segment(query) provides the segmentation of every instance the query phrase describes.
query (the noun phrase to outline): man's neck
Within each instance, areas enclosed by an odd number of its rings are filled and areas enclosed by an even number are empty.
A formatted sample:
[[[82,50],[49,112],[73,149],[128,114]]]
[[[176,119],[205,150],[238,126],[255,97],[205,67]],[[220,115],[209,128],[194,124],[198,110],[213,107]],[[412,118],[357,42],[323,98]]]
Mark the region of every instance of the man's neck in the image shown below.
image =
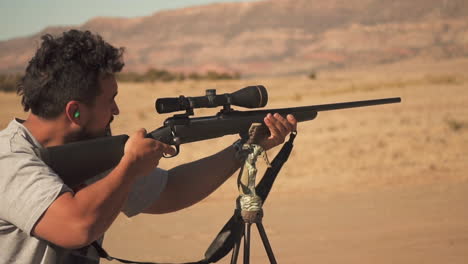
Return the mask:
[[[51,120],[44,119],[33,114],[30,114],[23,124],[29,131],[38,142],[44,147],[48,147],[60,145],[66,143],[66,139],[69,133],[67,123],[63,118],[59,117],[55,119]]]

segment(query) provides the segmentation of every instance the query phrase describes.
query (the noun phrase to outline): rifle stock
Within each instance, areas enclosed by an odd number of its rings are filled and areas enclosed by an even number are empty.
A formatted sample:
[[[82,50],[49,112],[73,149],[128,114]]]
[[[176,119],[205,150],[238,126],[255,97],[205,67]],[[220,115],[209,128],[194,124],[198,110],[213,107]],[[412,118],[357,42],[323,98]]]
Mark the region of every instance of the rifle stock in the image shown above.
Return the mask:
[[[213,116],[192,118],[185,116],[176,116],[166,119],[163,126],[151,132],[147,136],[167,144],[177,146],[183,144],[235,134],[245,134],[253,123],[262,123],[265,116],[269,113],[278,113],[285,117],[288,113],[294,115],[298,122],[308,121],[316,118],[318,112],[358,107],[402,102],[400,98],[386,98],[382,99],[300,107],[247,111],[222,111]],[[73,187],[87,180],[116,166],[119,162],[124,153],[124,146],[128,138],[127,134],[71,143],[59,146],[46,148],[41,150],[41,156],[45,163],[59,175],[68,186]]]

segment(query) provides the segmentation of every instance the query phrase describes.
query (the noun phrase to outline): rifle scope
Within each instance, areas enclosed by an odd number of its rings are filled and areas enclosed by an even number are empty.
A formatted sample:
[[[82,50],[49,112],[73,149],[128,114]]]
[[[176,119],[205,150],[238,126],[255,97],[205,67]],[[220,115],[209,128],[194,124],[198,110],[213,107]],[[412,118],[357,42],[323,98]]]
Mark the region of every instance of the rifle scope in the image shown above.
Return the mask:
[[[208,89],[205,96],[191,97],[186,97],[182,95],[178,97],[164,98],[160,98],[156,100],[155,105],[157,112],[161,114],[164,113],[168,113],[185,110],[190,111],[196,108],[212,108],[222,106],[229,108],[232,105],[248,108],[256,108],[263,107],[267,104],[268,96],[266,88],[260,84],[255,86],[249,86],[232,93],[217,95],[215,89]]]

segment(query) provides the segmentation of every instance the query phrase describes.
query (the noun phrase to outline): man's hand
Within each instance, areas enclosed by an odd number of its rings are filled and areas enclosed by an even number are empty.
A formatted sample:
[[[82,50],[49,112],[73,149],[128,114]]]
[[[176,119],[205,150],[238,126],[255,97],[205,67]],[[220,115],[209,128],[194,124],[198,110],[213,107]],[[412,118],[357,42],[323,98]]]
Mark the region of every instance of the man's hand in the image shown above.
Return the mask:
[[[146,175],[156,168],[163,154],[167,154],[171,155],[175,154],[175,150],[171,146],[149,138],[145,138],[146,130],[142,128],[134,133],[128,140],[125,145],[124,151],[124,155],[122,159],[130,163],[129,165],[135,176],[141,176]]]
[[[283,118],[282,116],[277,113],[273,114],[269,114],[263,119],[268,128],[270,132],[270,136],[260,141],[259,144],[261,146],[266,150],[270,149],[284,142],[287,135],[297,129],[297,122],[293,115],[287,115],[287,118]]]

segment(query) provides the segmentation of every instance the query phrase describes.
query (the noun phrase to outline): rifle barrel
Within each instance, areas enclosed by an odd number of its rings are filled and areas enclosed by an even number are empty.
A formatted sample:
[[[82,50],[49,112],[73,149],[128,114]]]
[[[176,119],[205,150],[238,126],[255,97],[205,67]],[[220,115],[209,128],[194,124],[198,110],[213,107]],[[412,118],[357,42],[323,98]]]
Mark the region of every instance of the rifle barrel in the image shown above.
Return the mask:
[[[394,103],[398,103],[402,101],[400,97],[396,97],[394,98],[389,98],[370,100],[360,101],[350,102],[338,103],[319,105],[314,106],[317,112],[318,111],[327,111],[340,109],[351,108],[368,106],[386,104]]]
[[[261,110],[245,111],[241,111],[233,113],[234,118],[241,116],[253,116],[251,115],[261,116],[260,121],[253,121],[256,122],[261,122],[263,119],[263,115],[270,113],[278,113],[284,116],[284,117],[288,114],[293,114],[298,122],[307,121],[315,119],[318,113],[317,112],[360,107],[386,104],[397,103],[401,102],[401,98],[397,97],[393,98],[389,98],[349,102],[318,105],[305,106],[288,108],[284,108]]]

